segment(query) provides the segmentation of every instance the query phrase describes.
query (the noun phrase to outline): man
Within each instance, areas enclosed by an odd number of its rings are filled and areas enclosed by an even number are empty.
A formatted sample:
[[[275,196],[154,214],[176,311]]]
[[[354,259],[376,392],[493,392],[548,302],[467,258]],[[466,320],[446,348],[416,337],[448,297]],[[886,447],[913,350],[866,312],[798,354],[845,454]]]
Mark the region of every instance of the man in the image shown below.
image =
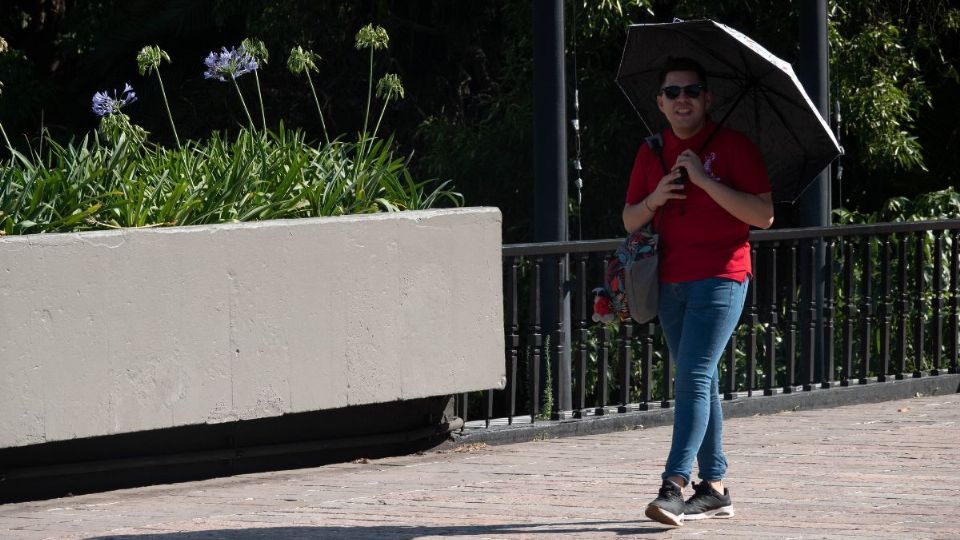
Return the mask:
[[[734,516],[730,493],[723,485],[727,464],[722,448],[722,412],[719,394],[719,359],[740,317],[751,275],[749,227],[769,228],[773,222],[772,190],[758,149],[744,134],[716,125],[707,114],[713,100],[703,66],[689,58],[669,58],[660,72],[657,104],[670,126],[662,135],[662,145],[646,143],[640,146],[632,172],[623,213],[624,226],[629,233],[650,223],[661,238],[659,319],[676,368],[676,398],[673,437],[658,497],[648,505],[645,515],[664,524],[681,525],[684,520]],[[681,491],[690,481],[694,457],[698,463],[700,483],[694,483],[694,494],[685,502]]]

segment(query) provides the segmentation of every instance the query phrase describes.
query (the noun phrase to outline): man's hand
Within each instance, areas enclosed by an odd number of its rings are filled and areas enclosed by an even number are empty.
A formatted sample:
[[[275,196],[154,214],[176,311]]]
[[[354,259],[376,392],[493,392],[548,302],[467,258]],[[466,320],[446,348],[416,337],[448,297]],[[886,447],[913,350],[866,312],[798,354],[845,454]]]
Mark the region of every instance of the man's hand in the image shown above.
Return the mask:
[[[699,157],[694,151],[688,149],[679,154],[674,167],[674,171],[683,166],[687,171],[688,176],[695,185],[700,186],[709,179],[704,169]]]
[[[672,199],[685,199],[687,194],[683,193],[685,185],[678,182],[680,175],[679,170],[675,169],[662,178],[654,191],[648,196],[646,200],[651,209],[656,210],[664,205]]]
[[[654,217],[657,210],[672,199],[685,199],[684,185],[676,182],[680,176],[680,172],[675,170],[662,177],[655,190],[639,202],[631,205],[625,205],[622,216],[626,232],[632,232],[649,223]]]

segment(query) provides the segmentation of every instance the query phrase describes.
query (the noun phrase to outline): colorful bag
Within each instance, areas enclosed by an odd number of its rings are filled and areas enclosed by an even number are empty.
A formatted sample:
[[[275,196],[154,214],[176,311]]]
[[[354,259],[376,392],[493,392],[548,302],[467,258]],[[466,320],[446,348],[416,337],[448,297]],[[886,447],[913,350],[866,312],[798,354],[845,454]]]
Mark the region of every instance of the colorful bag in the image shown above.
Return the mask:
[[[604,286],[594,290],[595,298],[593,320],[597,322],[612,322],[616,319],[624,321],[631,317],[640,324],[646,323],[657,316],[659,290],[658,267],[658,244],[659,236],[645,229],[641,229],[629,235],[607,263]]]

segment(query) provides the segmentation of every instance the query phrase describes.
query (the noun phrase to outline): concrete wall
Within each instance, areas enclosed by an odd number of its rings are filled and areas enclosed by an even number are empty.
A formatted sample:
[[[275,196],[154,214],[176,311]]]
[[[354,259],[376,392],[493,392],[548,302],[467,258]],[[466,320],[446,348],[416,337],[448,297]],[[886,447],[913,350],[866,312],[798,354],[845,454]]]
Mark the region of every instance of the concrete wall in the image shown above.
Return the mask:
[[[473,208],[176,228],[140,229],[0,238],[0,448],[191,424],[213,423],[493,388],[504,386],[501,266],[501,216],[497,209]]]

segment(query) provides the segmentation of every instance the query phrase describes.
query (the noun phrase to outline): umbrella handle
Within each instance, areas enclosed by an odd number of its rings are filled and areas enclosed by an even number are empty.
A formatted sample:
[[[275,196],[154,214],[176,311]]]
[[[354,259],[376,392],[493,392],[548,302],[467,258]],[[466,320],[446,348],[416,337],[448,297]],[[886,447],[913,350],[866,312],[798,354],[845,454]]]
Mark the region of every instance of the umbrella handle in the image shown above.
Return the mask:
[[[682,166],[677,168],[681,176],[675,180],[675,184],[686,184],[689,180],[689,175],[686,168]]]

